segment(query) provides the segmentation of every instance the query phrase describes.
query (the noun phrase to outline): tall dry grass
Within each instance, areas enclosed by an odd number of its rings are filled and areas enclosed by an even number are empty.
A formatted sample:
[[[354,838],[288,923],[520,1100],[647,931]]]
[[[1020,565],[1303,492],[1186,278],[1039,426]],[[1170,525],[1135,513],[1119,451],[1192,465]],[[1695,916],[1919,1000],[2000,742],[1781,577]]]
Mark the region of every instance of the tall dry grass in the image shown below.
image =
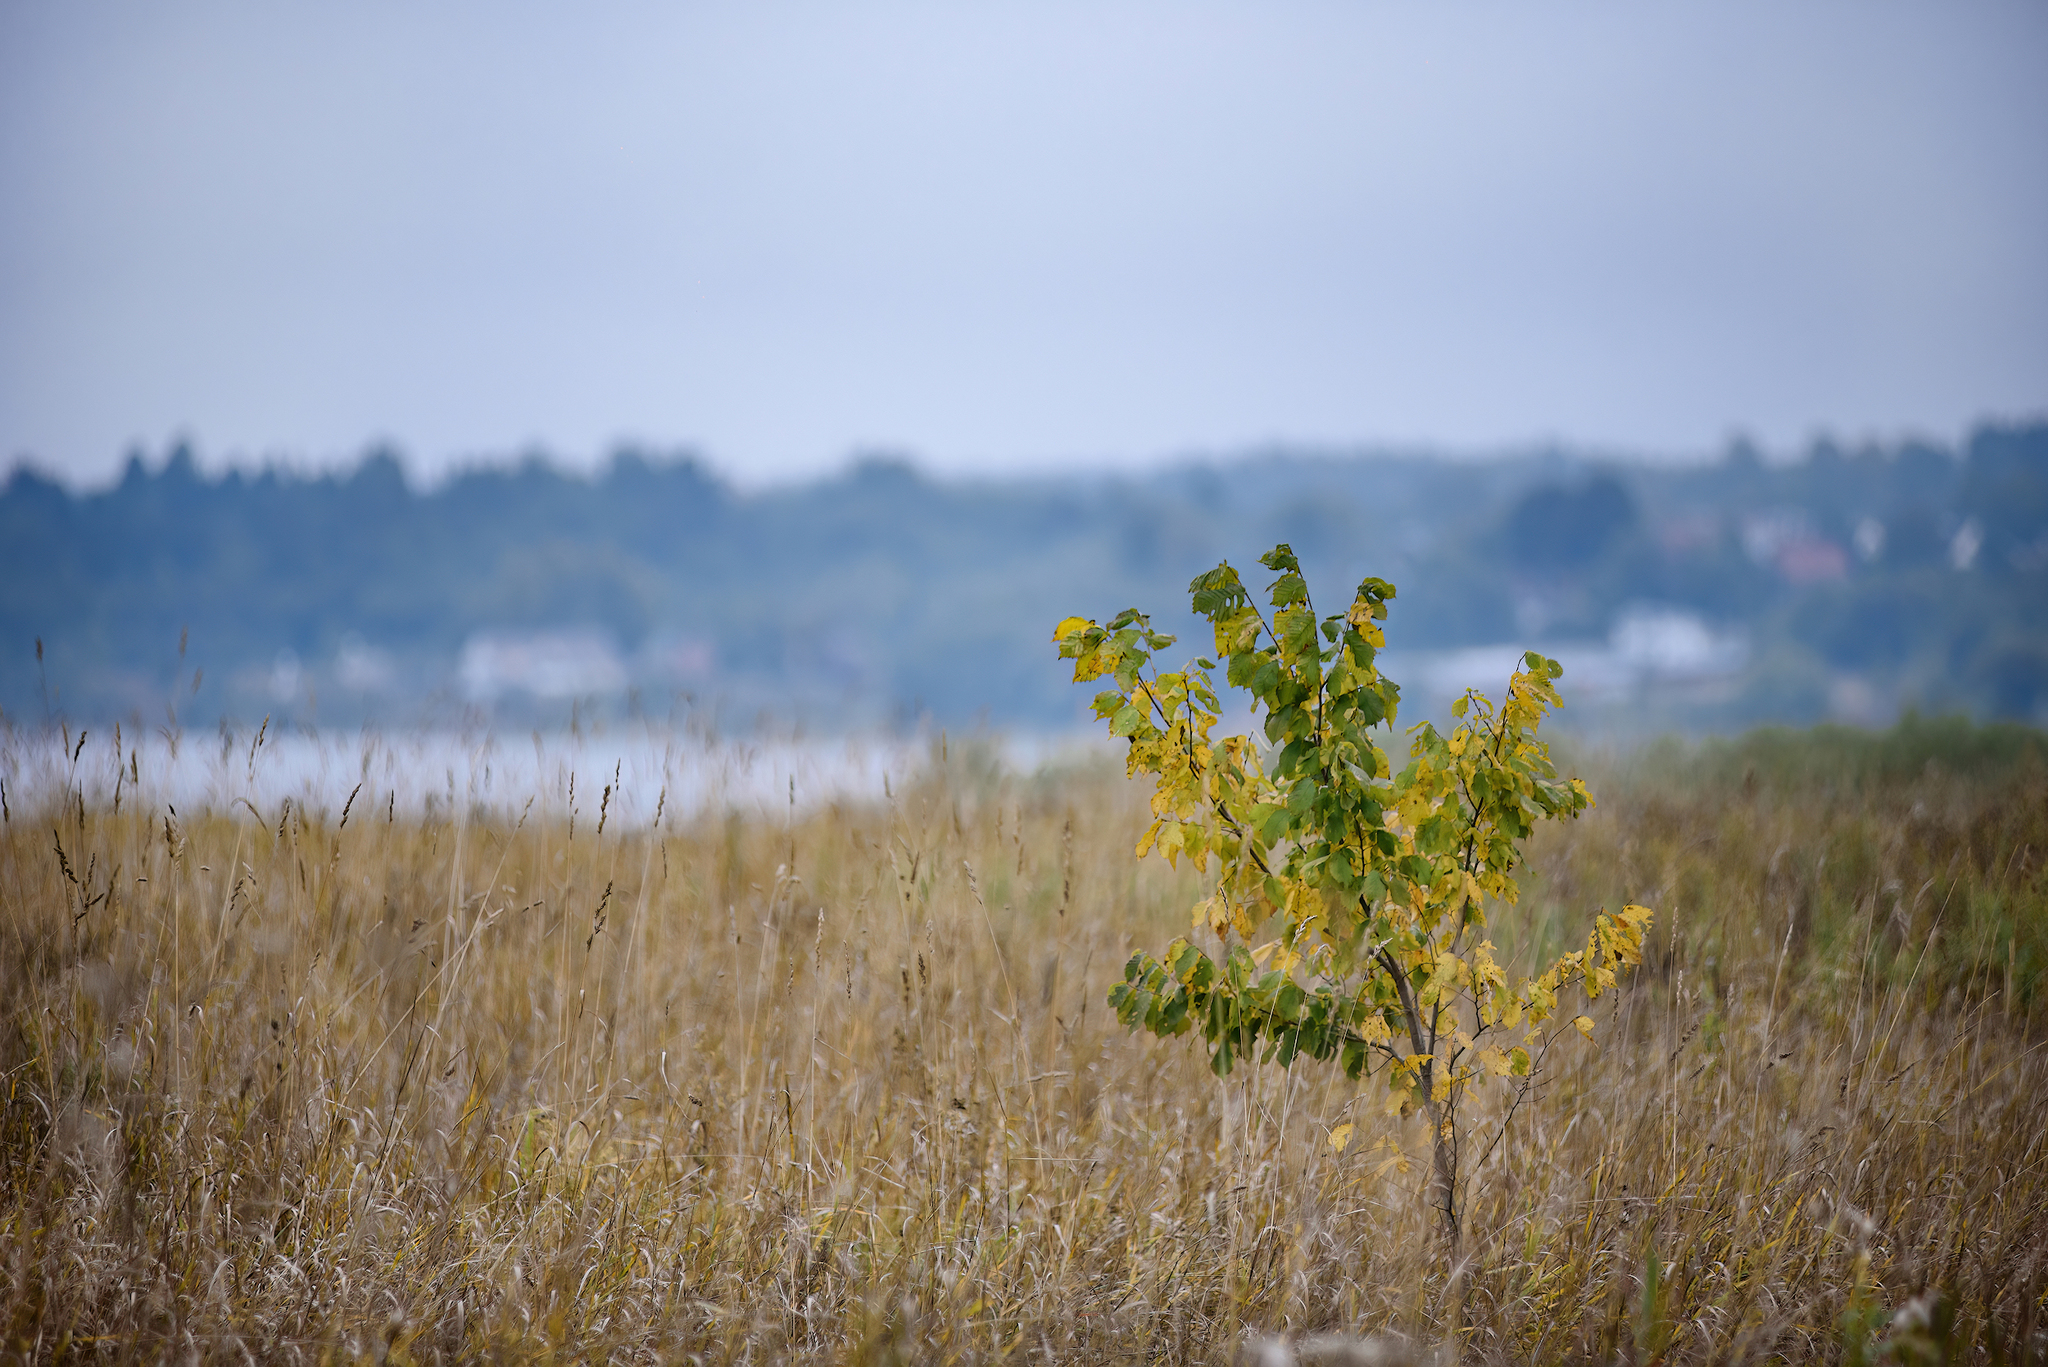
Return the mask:
[[[2048,1257],[2048,1064],[2042,1042],[2048,784],[2036,762],[1858,777],[1842,766],[1773,770],[1727,750],[1596,773],[1597,812],[1539,839],[1529,897],[1496,924],[1529,962],[1624,896],[1658,908],[1653,953],[1615,998],[1601,1048],[1561,1042],[1472,1179],[1470,1273],[1453,1308],[1424,1196],[1426,1137],[1363,1090],[1310,1063],[1212,1079],[1198,1050],[1123,1034],[1102,1003],[1128,952],[1184,930],[1189,878],[1132,856],[1142,795],[1100,770],[1014,776],[958,752],[886,806],[633,827],[546,814],[397,821],[366,800],[348,818],[238,808],[197,818],[46,803],[0,827],[0,1350],[15,1359],[840,1362],[1404,1360],[1452,1346],[1469,1361],[1941,1360],[2043,1361]],[[1345,1119],[1359,1131],[1341,1154],[1324,1140]],[[1498,1126],[1512,1093],[1481,1103]]]

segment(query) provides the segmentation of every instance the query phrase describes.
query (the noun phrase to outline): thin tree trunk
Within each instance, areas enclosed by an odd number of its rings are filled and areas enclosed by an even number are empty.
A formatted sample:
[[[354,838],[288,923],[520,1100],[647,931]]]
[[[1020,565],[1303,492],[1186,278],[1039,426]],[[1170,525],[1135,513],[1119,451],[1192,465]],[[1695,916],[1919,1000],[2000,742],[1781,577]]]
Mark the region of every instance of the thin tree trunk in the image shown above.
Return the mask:
[[[1431,1124],[1433,1172],[1431,1186],[1431,1204],[1438,1214],[1445,1247],[1446,1289],[1450,1304],[1448,1342],[1455,1362],[1462,1337],[1463,1264],[1460,1213],[1457,1208],[1455,1136],[1445,1134],[1446,1106],[1434,1098],[1434,1069],[1442,1064],[1433,1059],[1422,1066],[1419,1076],[1424,1111]],[[1389,954],[1382,948],[1378,957],[1391,976],[1400,997],[1412,1045],[1417,1055],[1433,1055],[1434,1031],[1427,1031],[1409,980]]]
[[[1441,1109],[1434,1104],[1427,1108],[1434,1131],[1432,1138],[1433,1170],[1431,1202],[1438,1215],[1448,1261],[1455,1263],[1461,1252],[1461,1218],[1456,1206],[1456,1157],[1451,1140],[1442,1135]]]
[[[1445,1289],[1446,1304],[1444,1346],[1450,1362],[1455,1363],[1461,1359],[1465,1268],[1462,1252],[1462,1223],[1456,1200],[1457,1157],[1453,1138],[1445,1134],[1446,1109],[1432,1100],[1425,1109],[1432,1127],[1432,1160],[1431,1203],[1438,1215],[1447,1275]]]

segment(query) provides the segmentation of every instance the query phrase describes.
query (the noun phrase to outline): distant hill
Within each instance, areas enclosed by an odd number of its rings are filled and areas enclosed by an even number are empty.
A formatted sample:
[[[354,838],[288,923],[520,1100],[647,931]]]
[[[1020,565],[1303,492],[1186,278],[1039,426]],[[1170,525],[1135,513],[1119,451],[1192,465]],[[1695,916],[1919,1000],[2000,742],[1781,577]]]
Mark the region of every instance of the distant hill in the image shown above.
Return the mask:
[[[940,722],[1064,729],[1084,707],[1046,642],[1057,618],[1141,606],[1182,624],[1187,579],[1225,556],[1246,569],[1274,540],[1289,540],[1333,603],[1367,572],[1396,581],[1389,671],[1425,706],[1500,672],[1515,647],[1537,644],[1563,657],[1581,725],[1720,730],[1757,721],[1884,720],[1908,707],[2048,721],[2048,425],[1984,426],[1957,452],[1919,444],[1847,450],[1821,442],[1792,464],[1766,462],[1740,444],[1712,463],[1677,466],[1550,451],[1474,463],[1392,455],[1272,451],[1125,478],[941,482],[885,457],[804,486],[743,495],[688,456],[621,451],[592,479],[539,462],[474,470],[424,493],[409,487],[393,454],[374,452],[345,474],[204,477],[183,447],[154,466],[135,457],[116,486],[82,494],[23,467],[0,490],[0,706],[16,724],[53,717],[209,724],[218,717],[322,723],[557,725],[577,713],[693,715],[729,731],[794,724],[830,729]]]

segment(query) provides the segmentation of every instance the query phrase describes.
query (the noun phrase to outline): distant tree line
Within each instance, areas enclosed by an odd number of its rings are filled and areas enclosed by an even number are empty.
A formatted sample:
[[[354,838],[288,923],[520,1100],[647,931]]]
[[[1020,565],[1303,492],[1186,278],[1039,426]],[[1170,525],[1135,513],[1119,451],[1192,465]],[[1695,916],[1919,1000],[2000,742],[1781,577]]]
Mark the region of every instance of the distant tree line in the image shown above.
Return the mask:
[[[430,490],[411,487],[396,453],[375,450],[343,473],[205,473],[183,445],[154,462],[136,454],[113,486],[79,493],[24,465],[0,489],[0,706],[15,725],[57,717],[279,718],[324,724],[566,720],[570,709],[671,715],[686,708],[723,726],[973,724],[1065,727],[1079,718],[1042,638],[1057,616],[1181,599],[1189,576],[1225,557],[1245,566],[1276,540],[1292,544],[1314,584],[1342,594],[1369,572],[1400,586],[1387,629],[1391,649],[1420,653],[1491,644],[1599,641],[1646,604],[1746,642],[1741,671],[1658,715],[1672,724],[1722,729],[1758,720],[1809,722],[1853,704],[2048,720],[2048,424],[1982,426],[1958,451],[1915,442],[1850,450],[1820,441],[1793,462],[1770,462],[1742,442],[1703,464],[1597,459],[1555,449],[1478,462],[1393,454],[1266,451],[1128,477],[938,481],[887,455],[802,486],[741,493],[691,454],[621,450],[589,478],[536,459],[471,469]],[[565,672],[519,674],[549,650],[568,655]],[[576,673],[597,654],[608,670]]]

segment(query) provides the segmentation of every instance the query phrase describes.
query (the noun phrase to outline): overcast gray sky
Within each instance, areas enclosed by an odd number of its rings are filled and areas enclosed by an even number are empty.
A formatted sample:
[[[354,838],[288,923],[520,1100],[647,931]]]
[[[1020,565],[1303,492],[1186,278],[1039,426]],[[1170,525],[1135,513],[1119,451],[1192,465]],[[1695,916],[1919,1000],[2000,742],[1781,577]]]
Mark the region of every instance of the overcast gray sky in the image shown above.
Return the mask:
[[[2048,5],[2029,3],[1319,3],[1314,0],[747,4],[185,0],[177,5],[0,0],[0,466],[22,457],[85,482],[109,477],[128,447],[189,434],[211,460],[336,462],[388,437],[421,469],[538,446],[586,462],[623,438],[694,446],[749,483],[833,467],[853,449],[887,446],[956,472],[1121,463],[1269,441],[1418,443],[1467,450],[1553,439],[1684,455],[1744,430],[1781,449],[1813,436],[1959,435],[1974,418],[2048,411]]]

